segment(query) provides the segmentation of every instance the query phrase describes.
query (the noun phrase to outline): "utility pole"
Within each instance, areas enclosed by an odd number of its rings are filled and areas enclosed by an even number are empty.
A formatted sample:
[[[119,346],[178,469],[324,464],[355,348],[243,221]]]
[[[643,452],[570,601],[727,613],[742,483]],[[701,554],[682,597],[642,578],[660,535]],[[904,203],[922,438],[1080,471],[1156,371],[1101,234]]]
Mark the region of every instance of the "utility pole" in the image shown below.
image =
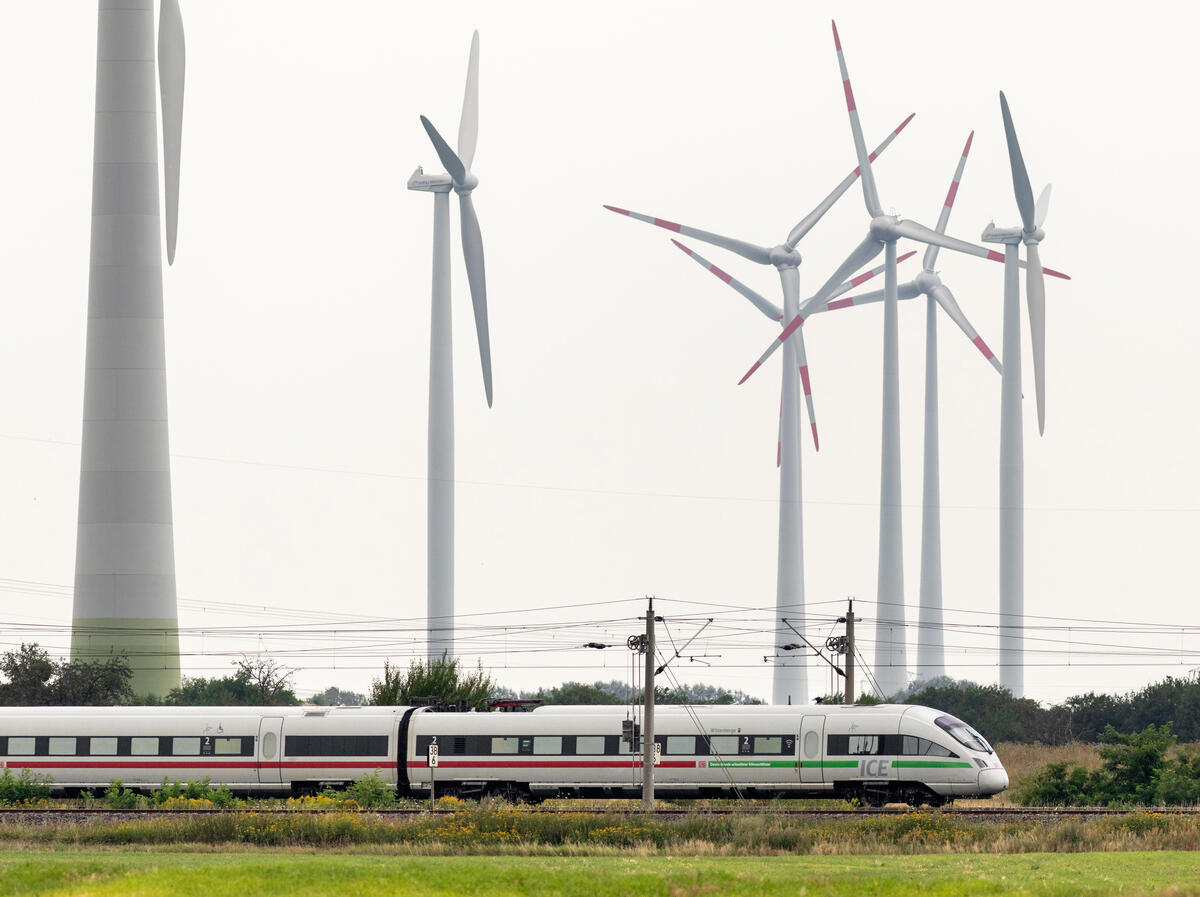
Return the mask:
[[[653,609],[653,599],[651,595],[646,615],[645,687],[644,702],[643,739],[643,783],[642,806],[643,811],[652,811],[654,803],[654,692],[655,688],[654,684],[656,667],[655,660],[655,619]]]
[[[855,704],[856,697],[854,676],[855,670],[855,641],[854,626],[856,619],[853,610],[853,599],[849,599],[848,611],[844,619],[846,626],[846,647],[844,704]]]

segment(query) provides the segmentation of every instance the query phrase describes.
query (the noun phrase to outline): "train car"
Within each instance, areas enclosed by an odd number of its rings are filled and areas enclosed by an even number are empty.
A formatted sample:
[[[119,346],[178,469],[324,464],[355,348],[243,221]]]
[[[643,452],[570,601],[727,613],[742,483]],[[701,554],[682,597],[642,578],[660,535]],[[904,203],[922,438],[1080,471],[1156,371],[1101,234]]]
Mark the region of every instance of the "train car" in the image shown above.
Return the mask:
[[[432,786],[439,793],[535,800],[557,795],[635,796],[642,786],[642,755],[621,732],[631,713],[625,706],[543,707],[528,713],[443,712],[410,707],[234,707],[0,708],[0,766],[42,774],[60,792],[102,787],[114,780],[142,789],[170,781],[207,779],[241,793],[301,793],[346,784],[374,772],[404,795],[428,795]],[[1007,772],[984,738],[960,720],[929,708],[901,705],[796,707],[667,705],[656,711],[655,741],[660,755],[654,780],[659,794],[674,796],[835,796],[875,804],[893,801],[938,804],[957,797],[987,797],[1008,787]],[[437,767],[429,766],[430,748],[437,745]]]
[[[0,708],[0,765],[15,770],[27,769],[44,777],[60,792],[104,786],[115,779],[132,788],[160,785],[164,777],[171,781],[208,779],[242,793],[288,793],[310,791],[326,785],[347,784],[377,770],[388,784],[403,786],[396,759],[403,750],[402,722],[412,707],[97,707],[56,708]]]
[[[663,706],[655,711],[655,740],[660,756],[655,775],[656,792],[672,796],[800,796],[855,798],[870,806],[891,802],[940,804],[958,797],[987,797],[1008,788],[1007,772],[985,739],[962,721],[933,709],[904,705],[774,707],[764,706]],[[640,792],[642,777],[641,755],[621,735],[627,707],[548,707],[521,714],[464,714],[425,712],[415,713],[409,727],[407,777],[411,791],[428,793],[431,775],[436,789],[461,793],[491,793],[536,799],[557,795],[630,796]],[[438,745],[436,770],[428,767],[429,748]]]

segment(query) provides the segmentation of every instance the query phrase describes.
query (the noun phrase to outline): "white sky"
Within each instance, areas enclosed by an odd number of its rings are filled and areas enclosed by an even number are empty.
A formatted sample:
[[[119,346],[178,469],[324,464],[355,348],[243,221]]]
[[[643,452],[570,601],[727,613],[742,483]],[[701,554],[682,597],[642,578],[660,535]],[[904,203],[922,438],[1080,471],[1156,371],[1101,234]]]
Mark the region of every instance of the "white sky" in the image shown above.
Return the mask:
[[[933,226],[967,132],[977,132],[949,232],[974,241],[990,218],[1017,223],[996,92],[1007,91],[1033,184],[1055,183],[1042,260],[1075,278],[1048,282],[1048,408],[1046,437],[1037,438],[1033,401],[1026,402],[1026,612],[1048,618],[1027,690],[1045,701],[1091,690],[1122,691],[1200,667],[1195,552],[1200,536],[1195,346],[1200,310],[1184,293],[1193,247],[1183,214],[1197,206],[1195,8],[1152,3],[1080,16],[1070,4],[1042,4],[1033,20],[960,4],[828,4],[460,3],[419,11],[406,3],[184,2],[188,60],[178,256],[165,278],[177,575],[189,675],[224,674],[231,654],[262,649],[295,668],[302,695],[334,683],[364,691],[386,655],[402,663],[421,650],[425,597],[425,462],[432,198],[403,187],[416,164],[440,170],[417,116],[426,113],[454,142],[471,29],[481,30],[481,118],[475,198],[486,248],[496,402],[486,409],[453,211],[457,418],[457,610],[485,628],[463,649],[511,687],[627,677],[628,652],[573,649],[591,638],[625,639],[646,594],[656,594],[677,638],[687,638],[703,604],[721,605],[752,634],[696,641],[715,666],[679,664],[679,677],[770,695],[769,622],[776,588],[778,358],[742,388],[734,384],[776,332],[745,300],[674,250],[666,232],[604,212],[605,202],[772,246],[855,165],[828,21],[835,11],[870,146],[913,110],[918,116],[875,167],[883,206]],[[66,651],[73,577],[87,291],[96,14],[93,2],[2,3],[0,21],[0,459],[0,650],[29,639]],[[847,595],[869,621],[875,600],[882,318],[877,306],[816,319],[805,330],[823,450],[804,449],[806,584],[814,634],[823,639]],[[952,675],[995,682],[999,378],[944,317],[940,322],[944,589],[949,621],[985,628],[946,636]],[[919,566],[924,308],[900,308],[906,598],[914,622]],[[1002,266],[941,252],[941,274],[980,333],[999,352]],[[802,244],[802,295],[815,290],[866,230],[860,191],[851,191]],[[778,303],[777,274],[697,243],[703,254]],[[394,620],[367,640],[347,634],[353,617]],[[302,644],[279,626],[316,631]],[[1083,619],[1121,623],[1095,633]],[[568,632],[563,624],[615,621]]]

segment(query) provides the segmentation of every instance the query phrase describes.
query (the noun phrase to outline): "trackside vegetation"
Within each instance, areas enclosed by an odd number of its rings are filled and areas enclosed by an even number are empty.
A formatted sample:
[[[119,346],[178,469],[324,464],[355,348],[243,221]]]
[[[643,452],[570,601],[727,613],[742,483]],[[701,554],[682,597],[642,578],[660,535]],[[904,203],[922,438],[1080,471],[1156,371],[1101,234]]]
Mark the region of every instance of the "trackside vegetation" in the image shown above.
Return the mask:
[[[591,812],[543,814],[505,805],[468,805],[451,813],[388,817],[362,812],[331,812],[274,814],[252,811],[72,823],[56,819],[53,825],[36,825],[8,819],[0,828],[0,847],[61,850],[124,847],[143,849],[204,845],[233,848],[369,850],[410,855],[485,855],[607,856],[630,851],[651,855],[731,856],[806,855],[891,855],[937,853],[975,854],[986,853],[1018,854],[1156,850],[1200,850],[1200,817],[1151,811],[1048,821],[1044,818],[1017,819],[1000,824],[927,811],[828,819],[767,813],[720,816],[699,812],[678,818]]]

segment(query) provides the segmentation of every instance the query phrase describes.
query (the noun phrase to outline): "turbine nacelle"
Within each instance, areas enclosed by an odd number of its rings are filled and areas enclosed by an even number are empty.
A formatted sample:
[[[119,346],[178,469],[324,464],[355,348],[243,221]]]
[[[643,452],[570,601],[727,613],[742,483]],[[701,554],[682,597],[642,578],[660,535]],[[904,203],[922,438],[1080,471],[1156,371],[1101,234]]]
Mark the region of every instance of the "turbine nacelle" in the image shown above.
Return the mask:
[[[415,191],[439,193],[448,193],[453,187],[453,180],[448,174],[426,175],[419,165],[407,181],[407,189]]]
[[[1025,235],[1023,230],[1019,227],[1001,228],[996,226],[994,222],[990,222],[981,235],[981,240],[987,242],[1016,245],[1024,240]]]

